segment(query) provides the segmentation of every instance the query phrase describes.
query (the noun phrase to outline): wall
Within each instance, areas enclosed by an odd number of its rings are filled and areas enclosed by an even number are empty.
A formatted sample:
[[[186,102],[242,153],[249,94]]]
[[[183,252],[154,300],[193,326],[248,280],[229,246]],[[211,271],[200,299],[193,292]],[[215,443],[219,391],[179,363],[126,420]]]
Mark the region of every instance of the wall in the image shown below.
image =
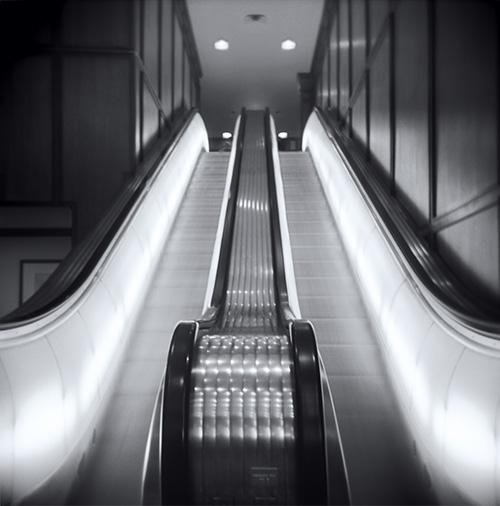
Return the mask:
[[[415,228],[424,239],[428,247],[445,261],[474,298],[497,306],[500,301],[499,173],[498,146],[499,85],[498,81],[499,3],[487,0],[446,0],[426,1],[400,0],[337,0],[326,3],[325,15],[329,16],[326,33],[320,36],[313,67],[316,86],[315,105],[322,108],[342,126],[345,136],[353,139],[362,158],[383,181],[387,192],[404,206]]]
[[[43,6],[32,0],[0,3],[0,24],[5,28],[15,26],[20,33],[12,37],[2,36],[3,47],[11,47],[1,56],[0,104],[0,203],[22,202],[59,204],[71,202],[75,210],[75,236],[77,243],[91,231],[118,194],[126,181],[132,176],[155,141],[171,131],[174,123],[188,110],[198,104],[200,68],[184,2],[180,0],[106,0],[59,0]]]
[[[0,205],[0,275],[2,290],[0,300],[0,316],[4,316],[15,309],[38,289],[46,278],[46,274],[53,271],[64,257],[68,254],[72,247],[72,209],[64,206],[51,206],[47,204],[38,206],[30,205]]]
[[[0,205],[4,209],[2,225],[17,240],[3,240],[1,261],[8,278],[0,274],[4,288],[0,304],[0,317],[16,308],[19,303],[20,259],[60,259],[92,232],[127,183],[141,167],[141,163],[157,141],[167,138],[190,109],[198,106],[201,70],[184,0],[53,0],[49,2],[21,0],[16,2],[0,2],[0,42],[5,51],[0,54]],[[42,205],[72,210],[70,241],[52,240],[23,232],[27,227],[15,228],[15,216],[9,221],[9,210],[20,206],[33,209],[32,217]],[[56,226],[48,222],[45,229]]]

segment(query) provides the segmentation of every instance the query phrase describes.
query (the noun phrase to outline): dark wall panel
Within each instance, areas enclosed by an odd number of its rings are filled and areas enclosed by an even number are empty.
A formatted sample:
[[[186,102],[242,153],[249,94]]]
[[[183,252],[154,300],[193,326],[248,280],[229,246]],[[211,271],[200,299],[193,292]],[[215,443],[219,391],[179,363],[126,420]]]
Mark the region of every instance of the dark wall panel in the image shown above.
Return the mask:
[[[334,109],[338,110],[339,105],[338,100],[339,100],[338,79],[338,57],[339,53],[338,46],[338,17],[335,15],[329,40],[330,48],[330,80],[329,78],[330,86],[330,106]]]
[[[162,17],[161,22],[162,29],[161,34],[162,53],[161,68],[161,95],[162,107],[167,117],[170,117],[172,110],[172,103],[173,97],[172,90],[173,86],[172,83],[173,73],[172,75],[173,47],[172,37],[173,31],[173,20],[172,18],[173,12],[171,0],[163,0],[161,12]]]
[[[352,68],[353,92],[360,80],[365,69],[366,57],[366,5],[365,0],[351,0],[351,20],[352,32],[351,36],[352,52]]]
[[[397,195],[403,202],[420,225],[429,219],[429,116],[428,105],[429,101],[428,70],[429,66],[428,49],[428,2],[405,2],[401,3],[395,14],[395,173]]]
[[[339,109],[342,116],[346,113],[350,97],[350,60],[349,56],[350,52],[349,33],[349,5],[347,0],[339,0],[339,67],[340,87],[339,91],[340,97]]]
[[[131,100],[130,86],[132,82],[133,67],[128,57],[118,56],[79,56],[65,56],[63,63],[63,89],[62,104],[63,116],[62,141],[63,145],[62,154],[65,171],[64,192],[66,200],[78,202],[78,218],[80,238],[90,231],[109,206],[123,185],[125,174],[134,169],[131,165]]]
[[[365,82],[364,82],[352,110],[352,127],[353,135],[362,146],[367,146],[368,139],[367,134],[367,125],[366,106],[367,108],[366,91],[367,93]]]
[[[192,105],[191,100],[191,70],[189,60],[186,52],[184,55],[184,101],[186,108],[190,109]]]
[[[495,300],[498,305],[500,301],[500,277],[498,255],[500,248],[499,231],[500,227],[499,220],[499,211],[497,205],[473,216],[466,220],[457,223],[439,233],[437,237],[438,241],[438,251],[468,287],[473,289],[482,298]]]
[[[324,59],[322,76],[321,83],[322,81],[321,88],[321,107],[325,108],[329,107],[329,72],[328,70],[329,60],[328,56]]]
[[[153,97],[153,94],[145,78],[144,72],[140,75],[143,81],[142,90],[143,90],[142,107],[142,146],[145,153],[157,137],[159,132],[159,112]]]
[[[389,12],[389,0],[367,0],[369,21],[369,28],[371,45],[370,52],[381,34],[384,25],[387,19],[387,16]],[[420,0],[409,0],[412,1],[422,1]]]
[[[316,80],[325,83],[325,74],[329,72],[330,102],[335,110],[339,104],[340,114],[333,113],[331,118],[349,126],[342,135],[351,134],[359,154],[366,154],[372,171],[385,177],[388,192],[404,206],[415,224],[415,232],[425,236],[429,248],[441,256],[476,297],[500,302],[500,206],[497,198],[499,183],[499,70],[500,10],[497,2],[490,0],[338,0],[336,9],[332,9],[333,21],[329,37],[322,38],[329,43],[330,70],[324,64]],[[323,93],[316,93],[316,105],[325,108]],[[370,44],[370,52],[366,60],[366,37]]]
[[[12,65],[0,83],[0,172],[2,176],[0,194],[1,199],[15,201],[48,201],[52,199],[52,159],[53,139],[52,120],[52,63],[50,57],[46,55],[23,58]]]
[[[177,17],[175,17],[174,28],[175,39],[174,44],[174,113],[177,113],[181,109],[183,102],[183,56],[184,50],[181,29]]]
[[[436,4],[436,143],[437,211],[438,215],[452,210],[465,203],[498,182],[497,130],[498,56],[498,45],[496,19],[494,7],[490,4],[473,0],[441,1]]]
[[[134,48],[133,17],[134,4],[129,0],[72,0],[64,3],[64,8],[61,26],[61,43],[66,46],[102,48]]]
[[[143,20],[144,24],[142,32],[143,38],[142,56],[145,68],[154,91],[159,96],[159,78],[160,74],[159,61],[159,54],[160,48],[159,43],[160,13],[158,0],[149,0],[141,4],[144,10],[143,15]]]
[[[389,62],[390,64],[389,41],[388,33],[387,31],[371,69],[370,78],[370,151],[372,159],[382,171],[385,177],[389,178],[390,172],[391,143],[390,116],[390,71]]]

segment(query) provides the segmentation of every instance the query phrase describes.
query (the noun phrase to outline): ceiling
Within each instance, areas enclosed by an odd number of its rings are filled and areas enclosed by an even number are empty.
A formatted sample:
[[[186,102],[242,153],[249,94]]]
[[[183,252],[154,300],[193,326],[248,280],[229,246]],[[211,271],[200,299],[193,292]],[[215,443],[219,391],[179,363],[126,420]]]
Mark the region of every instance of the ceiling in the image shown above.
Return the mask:
[[[236,118],[243,106],[250,110],[269,108],[274,117],[278,131],[287,131],[290,137],[300,136],[300,98],[296,73],[310,71],[324,0],[187,0],[187,3],[203,73],[201,81],[201,113],[205,121],[210,137],[220,137],[223,131],[233,131]],[[281,42],[290,38],[296,42],[296,49],[289,51],[281,50]],[[229,42],[229,47],[225,52],[214,49],[214,42],[222,38]],[[258,21],[248,21],[247,15],[262,14],[266,19]]]

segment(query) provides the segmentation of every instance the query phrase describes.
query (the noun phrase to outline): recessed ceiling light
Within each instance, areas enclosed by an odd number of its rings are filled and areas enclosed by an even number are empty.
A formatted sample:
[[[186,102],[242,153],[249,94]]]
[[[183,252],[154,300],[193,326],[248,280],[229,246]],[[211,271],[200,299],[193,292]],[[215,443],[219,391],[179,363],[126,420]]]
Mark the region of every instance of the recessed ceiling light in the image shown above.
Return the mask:
[[[232,134],[233,133],[225,131],[227,132],[222,132],[222,138],[225,139],[230,139],[232,136]]]
[[[215,49],[222,51],[227,50],[229,47],[229,42],[224,39],[218,39],[214,44]]]
[[[281,139],[286,139],[288,137],[288,133],[286,131],[282,131],[278,133],[278,137]]]
[[[281,48],[284,50],[291,50],[295,49],[296,45],[296,42],[290,39],[286,39],[288,40],[284,40],[281,44]]]

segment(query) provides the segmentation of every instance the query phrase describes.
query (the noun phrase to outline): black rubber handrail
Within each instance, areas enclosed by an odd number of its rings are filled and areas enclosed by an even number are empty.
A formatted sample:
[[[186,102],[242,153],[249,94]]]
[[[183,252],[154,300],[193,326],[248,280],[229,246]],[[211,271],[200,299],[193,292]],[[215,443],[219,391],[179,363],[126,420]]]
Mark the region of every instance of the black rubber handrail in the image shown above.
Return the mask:
[[[244,139],[246,124],[246,111],[244,107],[241,112],[239,127],[236,140],[236,147],[233,172],[231,181],[228,201],[221,242],[220,251],[216,274],[215,282],[210,305],[206,312],[199,321],[200,325],[204,328],[209,328],[215,325],[221,313],[221,309],[224,305],[227,287],[229,271],[228,267],[230,262],[232,248],[238,191],[241,168],[241,163],[243,152]]]
[[[295,381],[297,446],[298,478],[298,504],[323,505],[328,503],[326,448],[321,380],[319,359],[313,327],[308,321],[296,320],[291,325],[290,335],[292,344]],[[349,503],[348,496],[345,504]]]
[[[175,124],[172,130],[157,149],[153,150],[137,170],[137,175],[129,182],[111,208],[95,228],[92,234],[71,252],[45,284],[28,301],[12,312],[0,319],[0,331],[27,321],[38,318],[55,309],[71,296],[89,277],[136,204],[144,194],[144,190],[158,174],[164,159],[175,147],[195,115],[197,111],[193,110]]]
[[[161,451],[160,458],[161,480],[161,499],[163,505],[178,505],[189,504],[188,437],[190,379],[194,345],[199,325],[195,322],[180,322],[176,328],[172,338],[167,364],[164,383],[161,421]]]
[[[265,118],[265,136],[266,158],[268,169],[269,202],[270,210],[271,229],[273,260],[275,289],[277,301],[278,317],[281,326],[288,330],[289,324],[295,316],[292,311],[289,304],[288,291],[285,272],[285,266],[279,214],[273,155],[273,143],[271,131],[271,118],[269,109],[266,109]]]
[[[190,396],[190,383],[193,355],[195,351],[195,342],[200,326],[206,330],[216,325],[226,297],[229,261],[231,253],[236,206],[246,118],[246,113],[244,108],[241,113],[239,129],[237,134],[233,173],[230,185],[230,192],[225,219],[215,283],[211,301],[211,306],[198,322],[181,322],[176,328],[171,342],[164,381],[161,420],[161,453],[160,457],[161,501],[163,505],[175,505],[190,504],[188,447]]]
[[[296,319],[289,305],[288,290],[286,281],[284,255],[280,221],[273,154],[273,144],[270,111],[266,110],[265,121],[266,143],[266,152],[268,168],[269,196],[274,274],[277,301],[277,307],[280,324],[288,330],[292,347],[295,389],[298,475],[298,500],[299,504],[339,504],[350,504],[350,496],[346,470],[337,426],[335,424],[336,442],[331,446],[332,462],[327,462],[327,443],[324,412],[325,406],[321,372],[319,355],[314,328],[309,321]],[[328,491],[328,474],[331,470],[334,490]],[[334,412],[333,403],[329,408]]]
[[[402,264],[407,263],[409,276],[415,276],[448,314],[454,320],[471,330],[481,332],[487,337],[497,339],[500,332],[500,316],[497,308],[483,304],[479,306],[478,302],[452,273],[449,268],[426,247],[412,226],[411,221],[399,204],[384,191],[383,186],[368,168],[365,161],[357,154],[357,150],[335,125],[324,110],[315,109],[321,124],[332,143],[345,163],[347,169],[380,229],[386,236],[396,256]],[[395,249],[393,242],[397,245]]]

